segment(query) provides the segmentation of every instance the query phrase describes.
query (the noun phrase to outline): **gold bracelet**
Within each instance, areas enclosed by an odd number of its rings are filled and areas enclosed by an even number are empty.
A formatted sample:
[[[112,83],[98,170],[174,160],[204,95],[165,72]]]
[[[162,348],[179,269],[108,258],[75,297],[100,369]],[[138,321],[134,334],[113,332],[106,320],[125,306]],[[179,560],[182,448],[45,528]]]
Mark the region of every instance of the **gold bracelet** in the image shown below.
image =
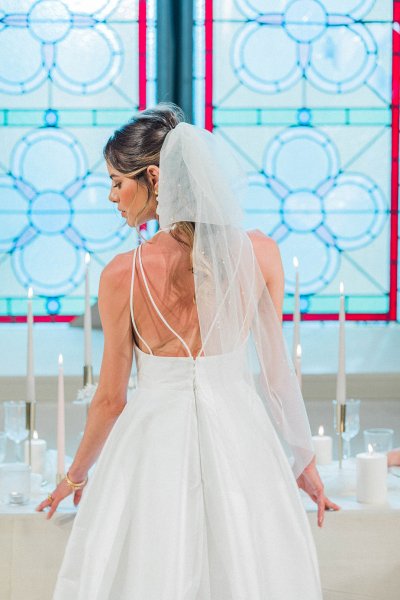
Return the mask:
[[[70,486],[74,489],[78,489],[84,487],[86,484],[88,480],[88,475],[83,482],[76,483],[72,481],[71,481],[67,473],[65,476],[65,479]]]

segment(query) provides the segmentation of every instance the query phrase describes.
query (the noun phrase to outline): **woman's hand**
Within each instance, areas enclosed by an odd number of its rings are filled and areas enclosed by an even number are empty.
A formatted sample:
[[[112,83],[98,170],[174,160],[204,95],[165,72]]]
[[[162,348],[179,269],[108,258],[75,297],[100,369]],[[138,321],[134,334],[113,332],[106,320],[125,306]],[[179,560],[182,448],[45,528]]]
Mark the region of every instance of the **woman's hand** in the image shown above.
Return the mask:
[[[55,490],[51,493],[53,500],[47,498],[40,503],[35,509],[37,511],[43,511],[43,509],[49,507],[50,509],[46,517],[48,520],[52,517],[57,507],[61,501],[72,493],[74,493],[74,497],[73,501],[75,506],[79,504],[84,488],[81,488],[74,491],[72,487],[67,483],[66,479],[63,479],[58,485]]]
[[[324,519],[324,514],[326,509],[331,510],[340,510],[340,506],[331,501],[325,496],[323,483],[316,467],[315,455],[312,460],[297,479],[298,486],[305,491],[318,506],[318,526],[322,527]]]

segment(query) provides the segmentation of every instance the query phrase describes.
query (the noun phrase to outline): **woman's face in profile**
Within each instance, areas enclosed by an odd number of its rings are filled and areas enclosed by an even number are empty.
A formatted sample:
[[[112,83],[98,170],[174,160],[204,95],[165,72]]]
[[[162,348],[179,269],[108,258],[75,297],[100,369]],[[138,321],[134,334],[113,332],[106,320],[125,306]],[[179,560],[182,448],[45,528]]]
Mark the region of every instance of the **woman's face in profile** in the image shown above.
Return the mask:
[[[107,167],[111,180],[111,187],[109,195],[109,200],[117,205],[118,209],[127,222],[130,227],[135,227],[135,221],[137,216],[147,201],[147,189],[144,185],[140,185],[137,180],[125,176],[107,162]],[[136,227],[154,217],[155,207],[150,201],[148,208],[141,212]]]

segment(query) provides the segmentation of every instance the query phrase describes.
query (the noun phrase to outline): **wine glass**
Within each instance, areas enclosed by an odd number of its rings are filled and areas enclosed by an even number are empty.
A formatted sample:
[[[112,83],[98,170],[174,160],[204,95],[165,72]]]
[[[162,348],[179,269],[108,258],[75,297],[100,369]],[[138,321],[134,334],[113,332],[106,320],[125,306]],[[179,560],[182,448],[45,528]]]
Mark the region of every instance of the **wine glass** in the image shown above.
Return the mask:
[[[6,432],[2,431],[0,431],[0,462],[1,464],[4,460],[6,455],[6,450],[7,436]]]
[[[20,446],[20,442],[28,437],[29,430],[26,427],[26,403],[23,401],[4,401],[5,419],[5,430],[7,437],[15,442],[16,446],[16,452],[17,462],[23,462],[21,457]]]
[[[355,399],[351,398],[346,400],[345,430],[343,431],[342,436],[344,441],[343,454],[344,459],[350,458],[351,454],[351,440],[360,432],[360,399]],[[337,401],[333,399],[334,415],[334,428],[336,432],[337,407]]]

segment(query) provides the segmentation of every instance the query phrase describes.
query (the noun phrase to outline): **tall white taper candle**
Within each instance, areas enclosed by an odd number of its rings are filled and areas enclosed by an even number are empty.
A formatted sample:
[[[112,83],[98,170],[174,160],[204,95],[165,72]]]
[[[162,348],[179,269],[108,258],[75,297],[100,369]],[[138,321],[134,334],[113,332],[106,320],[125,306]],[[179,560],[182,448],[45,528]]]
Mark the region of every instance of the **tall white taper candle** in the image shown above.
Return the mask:
[[[59,368],[58,377],[58,400],[57,423],[57,474],[64,474],[65,444],[65,412],[64,389],[63,357],[60,353],[58,361]]]
[[[344,294],[344,286],[343,282],[340,282],[340,299],[339,322],[339,343],[338,366],[337,378],[336,397],[338,404],[345,404],[346,398],[346,381],[345,358],[345,317]]]
[[[295,255],[293,258],[293,263],[295,270],[295,288],[294,301],[293,324],[293,347],[292,351],[293,361],[295,363],[297,355],[297,347],[300,342],[300,306],[299,283],[299,263],[298,259]]]
[[[302,386],[302,373],[301,360],[302,352],[301,345],[299,344],[297,345],[296,354],[296,362],[295,364],[296,368],[296,372],[300,389]]]
[[[32,306],[33,290],[30,286],[28,290],[27,313],[27,378],[26,383],[27,387],[26,392],[26,402],[32,403],[35,402],[35,387],[34,364],[33,330],[33,308]]]
[[[88,366],[92,365],[92,321],[91,316],[90,293],[90,283],[89,272],[90,262],[91,258],[89,253],[85,253],[85,263],[86,267],[85,274],[85,301],[84,324],[84,364]]]

